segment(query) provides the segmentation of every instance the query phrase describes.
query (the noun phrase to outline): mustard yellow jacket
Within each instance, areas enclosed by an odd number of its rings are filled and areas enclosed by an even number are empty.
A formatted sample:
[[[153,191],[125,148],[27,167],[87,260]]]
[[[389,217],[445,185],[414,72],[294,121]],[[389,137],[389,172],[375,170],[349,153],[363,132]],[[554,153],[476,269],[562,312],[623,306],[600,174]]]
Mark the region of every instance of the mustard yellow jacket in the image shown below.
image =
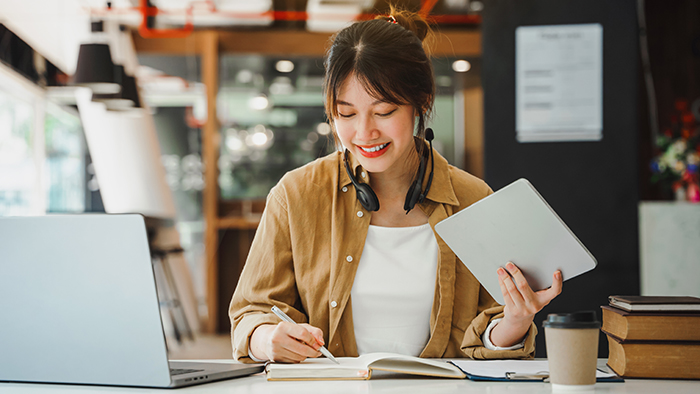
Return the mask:
[[[344,167],[342,153],[336,152],[286,174],[268,195],[265,209],[230,305],[229,314],[232,326],[233,357],[239,361],[249,362],[249,338],[256,327],[263,324],[276,324],[280,321],[269,309],[276,305],[297,322],[310,324],[323,330],[326,347],[336,356],[357,356],[350,295],[357,266],[361,256],[372,214],[362,207]],[[497,303],[436,233],[439,248],[438,269],[434,300],[430,320],[430,338],[420,356],[428,358],[451,358],[468,357],[478,359],[513,358],[529,358],[534,356],[534,341],[537,330],[533,323],[522,349],[495,351],[484,348],[482,335],[491,320],[502,316],[503,307]],[[434,180],[425,201],[417,205],[428,217],[432,226],[493,192],[485,182],[449,164],[443,157],[436,153]],[[358,179],[368,183],[369,176],[352,156],[351,165]]]

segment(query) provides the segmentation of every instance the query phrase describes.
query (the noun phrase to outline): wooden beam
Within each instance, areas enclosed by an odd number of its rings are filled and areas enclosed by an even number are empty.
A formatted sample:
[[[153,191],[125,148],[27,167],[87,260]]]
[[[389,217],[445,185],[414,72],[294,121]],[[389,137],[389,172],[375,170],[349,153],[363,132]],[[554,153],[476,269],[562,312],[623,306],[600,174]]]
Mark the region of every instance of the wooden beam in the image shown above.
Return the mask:
[[[206,88],[207,104],[207,120],[202,130],[202,144],[205,184],[203,192],[203,213],[205,224],[204,242],[205,246],[206,293],[207,297],[208,315],[204,327],[207,332],[214,332],[217,326],[218,312],[218,248],[219,244],[218,229],[218,200],[219,196],[218,179],[219,129],[216,106],[218,87],[218,64],[219,60],[218,45],[218,34],[213,31],[200,33],[199,41],[201,50],[202,80]]]
[[[182,55],[201,54],[206,41],[204,37],[210,34],[218,34],[218,46],[221,53],[257,54],[279,56],[302,56],[323,57],[333,34],[286,30],[234,31],[207,30],[209,31],[197,31],[187,38],[169,39],[143,39],[136,31],[133,35],[135,48],[140,53],[149,53],[169,55]],[[481,31],[454,30],[436,31],[434,38],[428,43],[432,56],[439,57],[481,57]]]
[[[197,31],[185,38],[145,38],[141,37],[138,31],[132,31],[132,37],[135,49],[139,53],[170,55],[185,55],[202,54],[203,48],[208,35],[211,35],[211,31]]]
[[[269,55],[322,57],[328,45],[331,35],[327,33],[316,33],[304,31],[284,30],[269,30],[265,31],[224,31],[220,32],[220,45],[222,53],[244,53]]]
[[[461,30],[450,30],[440,31],[436,30],[433,42],[428,43],[430,50],[431,56],[436,57],[480,57],[482,53],[481,40],[481,32],[478,30],[471,31]]]
[[[483,179],[484,173],[484,141],[483,110],[483,91],[481,86],[466,89],[463,91],[464,97],[464,118],[465,138],[464,142],[465,162],[465,170],[478,177]]]

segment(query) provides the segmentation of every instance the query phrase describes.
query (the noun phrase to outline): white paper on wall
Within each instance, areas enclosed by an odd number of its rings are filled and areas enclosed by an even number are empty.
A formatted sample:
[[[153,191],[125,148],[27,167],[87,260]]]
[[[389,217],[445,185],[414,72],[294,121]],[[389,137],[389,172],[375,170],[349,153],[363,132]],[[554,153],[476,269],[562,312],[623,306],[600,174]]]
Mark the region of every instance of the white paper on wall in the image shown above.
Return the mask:
[[[603,84],[602,65],[602,26],[598,24],[578,24],[576,25],[523,26],[516,28],[516,137],[519,142],[570,141],[594,141],[602,139],[602,88]]]

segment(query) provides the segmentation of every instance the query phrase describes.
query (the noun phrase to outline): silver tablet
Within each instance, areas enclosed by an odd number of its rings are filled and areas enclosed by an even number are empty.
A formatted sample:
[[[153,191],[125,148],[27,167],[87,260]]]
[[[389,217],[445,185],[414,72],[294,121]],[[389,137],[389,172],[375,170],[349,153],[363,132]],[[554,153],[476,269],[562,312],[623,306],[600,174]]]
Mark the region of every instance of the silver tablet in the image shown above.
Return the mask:
[[[515,263],[523,272],[534,292],[551,286],[553,273],[557,270],[561,270],[563,279],[567,280],[591,270],[596,267],[597,263],[594,257],[535,189],[527,179],[520,179],[437,224],[435,230],[498,303],[504,303],[498,280],[497,268],[503,266],[509,261]]]

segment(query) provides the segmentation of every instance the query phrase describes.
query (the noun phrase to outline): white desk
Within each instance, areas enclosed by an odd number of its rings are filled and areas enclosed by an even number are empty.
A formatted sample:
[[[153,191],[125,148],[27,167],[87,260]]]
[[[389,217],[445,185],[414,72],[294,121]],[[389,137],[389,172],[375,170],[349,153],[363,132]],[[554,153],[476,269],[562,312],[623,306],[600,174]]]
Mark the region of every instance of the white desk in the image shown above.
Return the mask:
[[[268,382],[263,373],[251,376],[173,390],[131,388],[121,387],[37,384],[17,383],[0,383],[0,394],[99,394],[130,393],[135,394],[156,393],[160,394],[169,393],[197,394],[208,393],[224,394],[228,393],[237,394],[355,394],[446,394],[485,393],[494,394],[503,393],[514,394],[521,393],[525,394],[552,393],[552,385],[544,383],[521,382],[517,383],[499,382],[475,382],[467,380],[449,379],[428,379],[420,377],[406,377],[396,378],[388,376],[382,376],[366,381],[348,381]],[[665,393],[669,394],[700,393],[700,381],[654,380],[627,379],[624,383],[596,383],[594,390],[582,391],[588,394],[592,392],[613,394],[618,393],[650,394]]]

